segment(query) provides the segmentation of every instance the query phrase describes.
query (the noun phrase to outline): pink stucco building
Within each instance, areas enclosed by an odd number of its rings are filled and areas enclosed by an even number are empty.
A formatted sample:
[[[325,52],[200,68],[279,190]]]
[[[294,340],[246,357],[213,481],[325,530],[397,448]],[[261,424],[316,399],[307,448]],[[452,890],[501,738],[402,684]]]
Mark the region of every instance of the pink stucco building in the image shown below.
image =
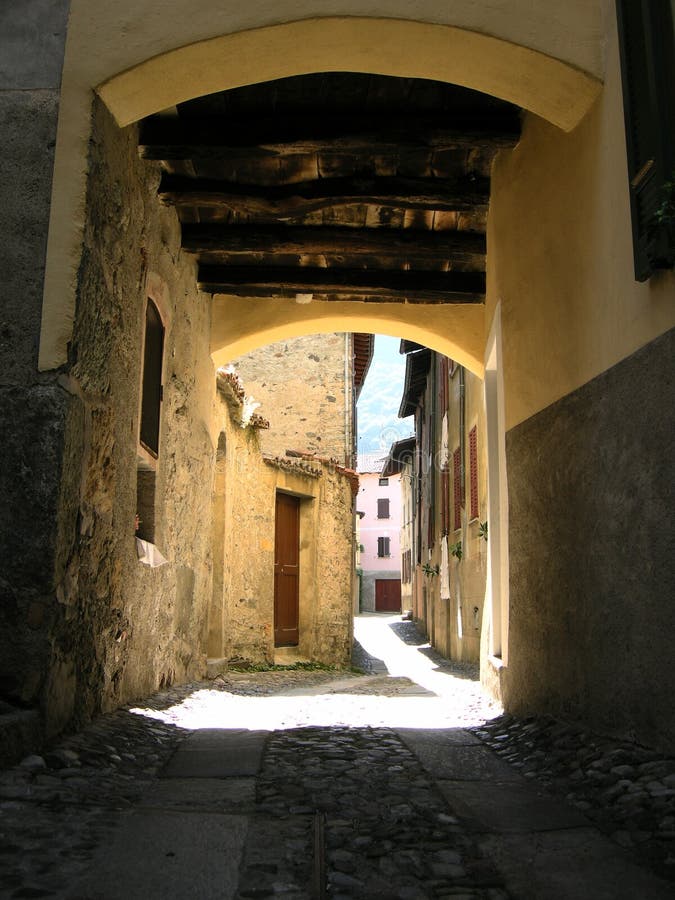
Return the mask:
[[[362,571],[361,581],[360,604],[361,611],[397,611],[401,610],[400,589],[401,567],[400,540],[401,512],[401,495],[398,474],[384,478],[381,473],[386,457],[373,454],[365,454],[358,457],[359,491],[357,498],[357,509],[360,515],[360,567]]]

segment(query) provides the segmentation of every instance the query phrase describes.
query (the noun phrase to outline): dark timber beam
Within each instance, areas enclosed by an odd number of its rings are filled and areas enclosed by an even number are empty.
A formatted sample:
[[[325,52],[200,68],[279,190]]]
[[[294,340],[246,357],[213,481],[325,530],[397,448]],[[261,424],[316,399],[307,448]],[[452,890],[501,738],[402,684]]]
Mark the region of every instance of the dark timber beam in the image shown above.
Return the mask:
[[[367,257],[400,258],[437,263],[451,257],[453,261],[483,266],[486,247],[485,235],[473,232],[451,231],[430,231],[379,228],[373,229],[327,227],[239,225],[186,225],[182,229],[182,246],[187,252],[230,257],[245,254],[263,254],[269,256],[279,254]]]
[[[455,212],[487,210],[489,197],[489,179],[477,178],[438,179],[394,177],[352,177],[319,179],[307,182],[274,186],[247,185],[208,179],[198,179],[164,174],[158,192],[161,202],[168,206],[218,208],[237,214],[263,216],[281,221],[326,209],[358,204],[385,206],[398,209],[417,209]]]
[[[440,303],[470,303],[483,302],[485,293],[485,274],[477,272],[421,272],[374,270],[360,270],[250,266],[199,266],[198,285],[202,291],[254,298],[294,298],[298,295],[317,295],[321,298],[362,299],[384,302]]]
[[[439,128],[438,119],[401,115],[346,116],[332,115],[323,117],[309,114],[302,117],[288,117],[265,121],[254,120],[234,121],[219,119],[160,118],[146,120],[141,127],[139,150],[141,157],[154,160],[205,159],[225,160],[327,153],[367,154],[369,158],[379,154],[395,154],[423,149],[442,150],[457,148],[476,148],[490,150],[513,146],[520,137],[520,122],[516,115],[476,118],[447,115],[448,124]]]

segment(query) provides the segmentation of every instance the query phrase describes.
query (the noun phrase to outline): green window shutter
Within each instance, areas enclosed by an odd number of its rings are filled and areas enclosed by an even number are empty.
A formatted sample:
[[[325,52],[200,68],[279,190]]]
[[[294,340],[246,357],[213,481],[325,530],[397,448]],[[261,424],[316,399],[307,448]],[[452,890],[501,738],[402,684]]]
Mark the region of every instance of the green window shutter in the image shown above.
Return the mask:
[[[637,281],[645,281],[656,269],[672,267],[675,257],[675,229],[672,223],[659,221],[658,212],[667,198],[667,183],[672,182],[675,165],[675,113],[673,97],[673,32],[670,0],[617,0],[617,14],[621,60],[629,183],[633,236],[635,274]]]

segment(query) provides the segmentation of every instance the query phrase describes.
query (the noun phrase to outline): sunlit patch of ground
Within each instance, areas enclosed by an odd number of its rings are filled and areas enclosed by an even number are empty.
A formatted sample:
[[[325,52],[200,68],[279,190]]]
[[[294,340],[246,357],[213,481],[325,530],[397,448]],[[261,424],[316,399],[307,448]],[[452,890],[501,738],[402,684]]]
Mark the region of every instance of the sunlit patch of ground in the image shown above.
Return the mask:
[[[309,726],[330,726],[420,728],[470,727],[496,717],[503,709],[482,692],[475,667],[452,664],[430,651],[428,644],[411,632],[400,629],[400,616],[361,616],[356,619],[355,631],[357,639],[371,657],[385,662],[387,673],[359,677],[338,673],[327,682],[323,676],[320,684],[313,683],[312,672],[292,686],[261,696],[255,692],[256,684],[265,681],[266,673],[252,673],[229,682],[226,677],[218,688],[201,687],[174,705],[161,710],[138,706],[132,712],[164,721],[185,729],[222,728],[230,729],[277,730]]]

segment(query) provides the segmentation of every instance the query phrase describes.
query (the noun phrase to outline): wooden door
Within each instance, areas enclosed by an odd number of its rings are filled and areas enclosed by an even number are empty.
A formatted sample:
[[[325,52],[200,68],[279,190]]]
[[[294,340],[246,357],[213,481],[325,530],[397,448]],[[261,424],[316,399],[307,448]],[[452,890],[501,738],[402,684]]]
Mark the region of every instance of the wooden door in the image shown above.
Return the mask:
[[[375,607],[376,611],[401,612],[401,585],[400,580],[388,579],[376,579],[375,584]]]
[[[275,646],[297,646],[299,639],[299,499],[279,492],[276,497],[274,585],[274,624]]]

